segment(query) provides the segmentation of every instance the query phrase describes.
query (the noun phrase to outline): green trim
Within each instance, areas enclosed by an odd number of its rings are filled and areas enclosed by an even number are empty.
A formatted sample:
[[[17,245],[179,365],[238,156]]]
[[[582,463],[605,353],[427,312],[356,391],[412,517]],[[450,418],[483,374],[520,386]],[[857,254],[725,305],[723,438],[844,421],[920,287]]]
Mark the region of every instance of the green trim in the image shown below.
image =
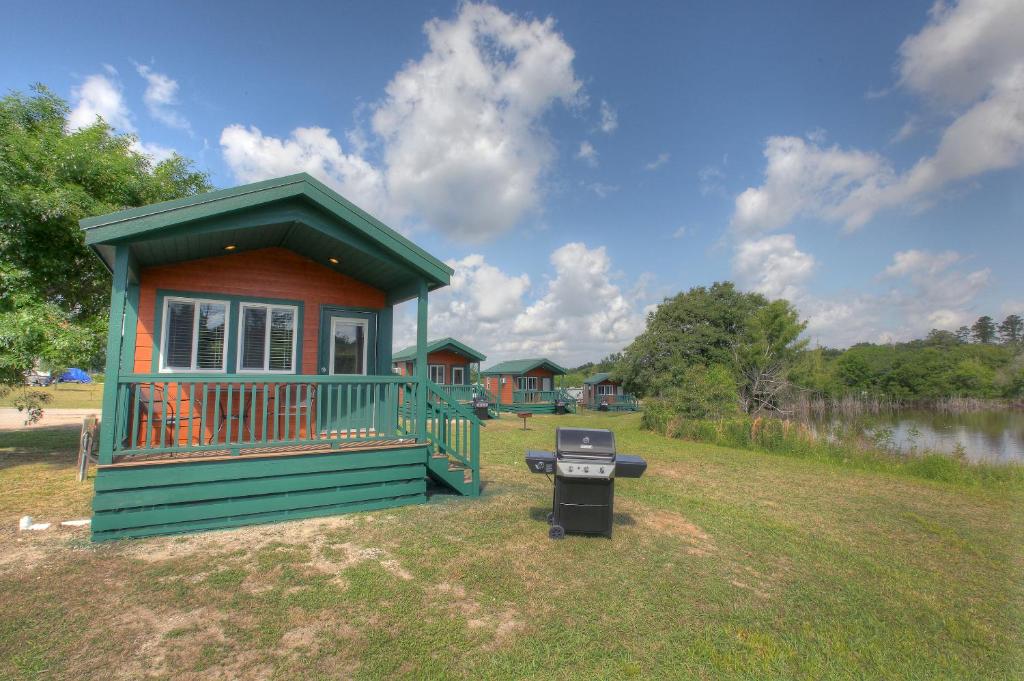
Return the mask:
[[[174,229],[194,221],[297,197],[304,198],[382,246],[399,260],[409,265],[437,284],[447,285],[454,270],[334,191],[305,173],[293,175],[127,210],[81,220],[80,225],[86,232],[86,244],[95,246],[121,240],[133,241],[153,238],[152,232]]]
[[[427,354],[450,348],[455,352],[468,358],[472,361],[480,362],[486,360],[486,355],[451,337],[432,340],[427,343]],[[399,351],[393,355],[393,361],[415,361],[417,348],[414,344]]]
[[[611,374],[606,372],[601,373],[597,373],[584,380],[584,384],[591,385],[596,385],[610,380]]]
[[[365,319],[367,321],[366,376],[378,375],[371,373],[371,369],[377,370],[379,366],[377,358],[377,329],[379,322],[379,311],[365,308],[328,305],[321,304],[319,312],[318,339],[318,358],[317,373],[323,375],[330,375],[329,367],[331,344],[329,340],[330,327],[329,318],[336,316]],[[383,375],[390,375],[389,371]]]
[[[178,297],[220,300],[228,302],[229,306],[225,341],[227,345],[227,353],[224,376],[232,376],[237,374],[238,323],[240,318],[240,303],[249,303],[296,306],[298,310],[298,317],[296,327],[296,347],[294,372],[257,373],[249,372],[237,375],[244,376],[286,376],[302,374],[303,329],[304,321],[304,301],[206,292],[157,289],[154,313],[153,336],[154,341],[151,368],[152,373],[160,374],[160,357],[163,345],[162,330],[164,300],[168,297]],[[194,373],[175,371],[161,374],[167,376],[182,376],[185,381]]]
[[[130,264],[130,252],[128,246],[117,246],[115,254],[115,266],[113,271],[105,372],[98,454],[98,463],[107,464],[112,462],[115,434],[117,427],[117,417],[119,378],[121,371],[122,330],[126,303]]]
[[[546,368],[551,371],[554,375],[565,375],[568,371],[559,365],[545,358],[532,358],[526,359],[508,360],[481,371],[481,375],[521,375],[538,368]]]

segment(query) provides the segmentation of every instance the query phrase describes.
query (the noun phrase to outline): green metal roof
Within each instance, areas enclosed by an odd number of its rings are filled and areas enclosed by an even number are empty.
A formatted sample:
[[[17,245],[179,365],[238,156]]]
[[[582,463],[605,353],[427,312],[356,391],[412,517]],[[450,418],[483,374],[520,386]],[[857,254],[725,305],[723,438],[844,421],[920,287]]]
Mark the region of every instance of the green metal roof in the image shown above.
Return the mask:
[[[589,384],[593,385],[598,384],[610,379],[611,373],[597,373],[584,380],[584,384]]]
[[[486,356],[478,351],[450,337],[428,341],[427,348],[427,354],[444,349],[450,349],[455,352],[463,355],[474,361],[480,362],[486,360]],[[416,346],[410,346],[392,354],[392,362],[403,361],[411,361],[416,359]]]
[[[115,244],[129,244],[134,258],[143,267],[225,254],[224,245],[235,244],[234,253],[265,247],[284,247],[328,267],[388,292],[391,303],[415,297],[418,282],[425,279],[430,290],[449,284],[453,269],[306,173],[283,177],[80,220],[86,243],[112,268]],[[329,256],[338,259],[337,265],[328,261]]]
[[[502,362],[480,372],[485,375],[509,374],[511,375],[524,374],[534,369],[541,367],[545,367],[557,375],[565,375],[567,372],[564,368],[545,358],[533,358],[529,359],[519,359]]]

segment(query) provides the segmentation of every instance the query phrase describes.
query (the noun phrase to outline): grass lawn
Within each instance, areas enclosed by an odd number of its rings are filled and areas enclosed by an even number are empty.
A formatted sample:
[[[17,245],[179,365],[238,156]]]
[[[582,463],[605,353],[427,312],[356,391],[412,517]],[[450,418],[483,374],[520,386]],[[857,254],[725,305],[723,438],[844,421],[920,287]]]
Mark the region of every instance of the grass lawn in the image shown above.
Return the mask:
[[[31,388],[30,390],[36,391],[51,395],[51,400],[44,405],[44,409],[49,408],[79,408],[84,409],[100,407],[102,402],[103,384],[94,382],[89,384],[59,383],[43,388]],[[0,398],[0,407],[12,407],[16,392],[12,392]]]
[[[483,434],[484,495],[478,500],[439,498],[424,506],[186,536],[90,545],[83,529],[17,534],[17,518],[27,512],[43,522],[87,515],[91,488],[74,482],[73,460],[77,429],[39,429],[26,436],[0,431],[0,678],[480,678],[1011,679],[1024,677],[1024,496],[1019,489],[957,486],[803,460],[688,443],[641,431],[635,413],[532,418],[525,433],[514,417],[489,423]],[[555,424],[613,427],[622,451],[645,455],[650,464],[646,477],[617,484],[617,524],[614,539],[572,537],[557,543],[546,538],[551,487],[544,476],[530,475],[522,461],[524,448],[551,448]]]

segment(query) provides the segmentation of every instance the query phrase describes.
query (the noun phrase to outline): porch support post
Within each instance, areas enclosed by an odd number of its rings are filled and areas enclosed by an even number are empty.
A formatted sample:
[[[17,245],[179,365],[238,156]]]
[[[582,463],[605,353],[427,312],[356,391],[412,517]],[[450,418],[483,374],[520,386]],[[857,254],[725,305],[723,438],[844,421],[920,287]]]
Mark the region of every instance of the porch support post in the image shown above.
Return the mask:
[[[417,393],[418,434],[420,440],[425,442],[427,438],[427,383],[428,377],[427,354],[427,327],[428,305],[428,293],[426,281],[421,279],[418,288],[417,313],[416,375],[419,386]]]
[[[104,384],[98,455],[99,464],[112,464],[116,427],[117,403],[121,365],[122,339],[124,330],[130,264],[130,253],[128,245],[117,245],[113,272]]]

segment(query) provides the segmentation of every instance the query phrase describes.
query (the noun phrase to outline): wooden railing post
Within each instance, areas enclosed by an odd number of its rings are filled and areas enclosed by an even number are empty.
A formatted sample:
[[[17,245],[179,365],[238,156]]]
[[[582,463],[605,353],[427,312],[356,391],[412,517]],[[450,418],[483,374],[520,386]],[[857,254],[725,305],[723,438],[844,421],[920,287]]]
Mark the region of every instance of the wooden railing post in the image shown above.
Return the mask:
[[[417,313],[416,379],[418,383],[417,400],[416,408],[418,420],[418,436],[421,441],[427,441],[427,385],[428,379],[427,344],[428,292],[426,281],[421,279],[418,286]]]

